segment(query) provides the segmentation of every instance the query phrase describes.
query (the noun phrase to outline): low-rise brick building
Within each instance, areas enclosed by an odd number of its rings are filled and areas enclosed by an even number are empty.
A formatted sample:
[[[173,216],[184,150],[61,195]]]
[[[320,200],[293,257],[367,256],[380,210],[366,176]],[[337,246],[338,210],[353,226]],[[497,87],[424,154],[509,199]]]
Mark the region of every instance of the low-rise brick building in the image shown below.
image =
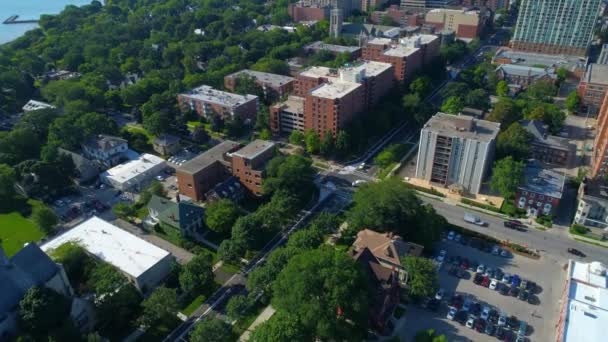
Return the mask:
[[[328,5],[306,4],[302,2],[288,4],[288,13],[294,22],[311,21],[319,21],[328,19],[330,12],[332,6]]]
[[[515,204],[517,208],[525,210],[528,216],[535,217],[542,215],[554,215],[556,212],[562,197],[566,178],[564,174],[554,170],[544,168],[537,160],[530,160],[526,166],[524,173],[524,181],[518,188],[515,200]]]
[[[237,177],[244,186],[247,189],[257,196],[262,195],[262,183],[264,176],[264,170],[266,163],[275,155],[275,145],[273,142],[257,139],[235,152],[231,153],[232,165],[232,174]]]
[[[232,120],[238,116],[245,122],[250,122],[255,120],[258,110],[259,100],[257,96],[253,95],[240,95],[218,90],[206,85],[202,85],[187,92],[177,95],[178,103],[182,112],[193,111],[200,116],[207,118],[218,116],[224,119],[228,119]]]
[[[457,38],[472,39],[479,37],[484,28],[488,17],[481,10],[447,9],[441,8],[430,10],[425,16],[425,24],[435,27],[435,31],[450,30],[455,32]]]
[[[521,120],[520,123],[525,130],[531,135],[533,139],[530,143],[530,147],[531,157],[544,163],[567,167],[576,156],[576,145],[571,143],[569,139],[556,136],[549,134],[547,126],[538,120]]]
[[[593,116],[597,115],[608,89],[608,65],[592,63],[588,65],[587,69],[580,81],[578,88],[578,93],[581,98],[581,110]]]
[[[228,75],[224,77],[224,87],[231,91],[236,91],[240,77],[250,77],[254,79],[257,85],[258,85],[263,89],[265,98],[268,99],[274,99],[291,93],[293,89],[294,78],[288,76],[245,69]]]

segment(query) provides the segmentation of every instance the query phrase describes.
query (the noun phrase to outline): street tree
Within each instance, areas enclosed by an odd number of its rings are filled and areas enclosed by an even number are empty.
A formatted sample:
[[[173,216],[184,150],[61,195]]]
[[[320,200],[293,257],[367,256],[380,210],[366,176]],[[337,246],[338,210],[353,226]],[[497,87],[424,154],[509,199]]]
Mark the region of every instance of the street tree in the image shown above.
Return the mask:
[[[292,315],[281,311],[277,313],[267,321],[256,328],[251,335],[250,341],[255,342],[280,341],[302,341],[309,340],[310,336],[306,336],[305,332],[300,324],[299,320]]]
[[[498,191],[506,200],[510,200],[515,196],[518,186],[522,183],[524,176],[524,163],[520,161],[515,161],[512,156],[508,156],[496,162],[495,162],[490,183],[492,191]]]
[[[408,288],[411,295],[418,298],[432,296],[438,288],[438,275],[436,266],[431,259],[420,257],[407,256],[401,259],[402,263],[407,273],[408,279]]]
[[[580,104],[580,97],[577,92],[578,91],[572,91],[567,97],[565,103],[567,109],[572,113],[576,112],[577,111]]]
[[[518,122],[514,122],[505,130],[499,133],[496,145],[498,160],[507,156],[511,156],[516,160],[524,160],[528,158],[530,150],[530,143],[532,139],[532,135],[521,126]]]
[[[52,233],[59,222],[58,218],[52,210],[46,206],[41,205],[33,207],[31,218],[35,222],[39,229],[47,233]]]
[[[432,80],[427,76],[417,77],[410,85],[409,88],[411,92],[416,94],[420,96],[421,97],[426,97],[429,93],[432,87]]]
[[[440,110],[445,113],[453,114],[457,114],[463,110],[464,106],[464,102],[461,97],[457,96],[454,96],[447,98],[442,105]]]
[[[69,316],[71,304],[69,299],[49,288],[36,286],[29,289],[19,303],[18,318],[20,329],[36,338],[44,338],[50,331],[59,327]]]
[[[496,93],[498,96],[505,97],[509,95],[509,89],[508,84],[506,81],[502,80],[498,82],[496,88]]]
[[[243,295],[238,295],[231,297],[226,306],[226,312],[229,317],[234,320],[239,320],[245,315],[246,315],[251,306],[251,304],[247,296]]]
[[[179,309],[177,301],[176,289],[171,289],[161,286],[156,289],[149,297],[142,302],[143,313],[141,317],[141,323],[147,327],[148,327],[165,322],[170,322],[176,315]]]
[[[209,203],[207,206],[205,214],[205,222],[208,228],[220,234],[225,235],[229,234],[234,224],[240,215],[240,211],[236,204],[234,204],[230,199],[222,199]]]
[[[212,269],[212,258],[210,254],[206,252],[204,252],[194,256],[183,268],[182,272],[179,275],[179,282],[182,290],[192,296],[195,296],[211,288],[214,280],[214,275]]]
[[[307,152],[311,154],[315,154],[319,152],[321,142],[320,139],[319,135],[313,130],[308,130],[305,134],[305,138],[306,148]]]
[[[230,325],[224,321],[219,318],[209,318],[198,321],[195,326],[195,328],[190,336],[190,342],[223,342],[229,340],[231,336],[231,332]]]

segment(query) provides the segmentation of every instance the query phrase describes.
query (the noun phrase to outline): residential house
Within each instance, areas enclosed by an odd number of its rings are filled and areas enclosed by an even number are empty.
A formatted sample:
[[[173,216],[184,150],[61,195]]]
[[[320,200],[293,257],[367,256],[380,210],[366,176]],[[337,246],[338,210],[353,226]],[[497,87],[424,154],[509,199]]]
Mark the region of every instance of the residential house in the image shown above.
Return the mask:
[[[81,145],[84,156],[88,159],[97,161],[106,167],[112,167],[127,159],[128,148],[128,144],[126,140],[118,137],[106,135],[98,135],[89,138]]]
[[[576,145],[571,143],[571,140],[549,134],[547,126],[538,120],[521,120],[520,123],[525,130],[530,133],[533,138],[530,145],[531,158],[535,159],[544,163],[562,166],[568,166],[572,160],[576,157]]]
[[[423,250],[423,246],[413,243],[404,241],[400,236],[389,233],[380,233],[368,229],[364,229],[359,232],[355,241],[352,246],[355,253],[359,253],[366,249],[370,251],[378,261],[381,266],[393,270],[397,270],[400,285],[406,286],[408,280],[407,273],[401,263],[401,259],[406,256],[420,256]]]
[[[544,68],[527,66],[512,64],[502,64],[497,67],[496,72],[499,79],[506,81],[509,85],[509,87],[520,89],[525,89],[533,83],[540,80],[555,83],[557,80],[557,75],[554,68]]]
[[[59,153],[68,155],[72,160],[78,172],[77,180],[79,184],[90,182],[98,176],[100,172],[100,168],[99,164],[90,160],[86,158],[80,154],[66,150],[62,148],[58,148]]]
[[[178,152],[180,148],[180,141],[179,137],[173,135],[167,134],[163,134],[153,140],[153,147],[154,151],[164,156],[170,155],[174,154]]]
[[[543,215],[551,216],[555,214],[562,198],[564,188],[566,179],[565,175],[557,171],[544,168],[537,160],[530,160],[527,164],[524,173],[524,182],[518,187],[515,199],[515,205],[520,209],[526,210],[528,216],[535,217]]]
[[[580,185],[577,198],[578,202],[577,208],[573,223],[589,227],[594,227],[603,229],[608,228],[608,187],[603,180],[597,179],[586,179]]]
[[[29,289],[35,286],[47,287],[67,297],[71,297],[74,293],[66,274],[62,266],[54,262],[34,243],[29,243],[10,258],[5,253],[0,245],[0,341],[9,340],[9,337],[17,333],[18,327],[17,321],[18,317],[19,303]]]
[[[178,230],[183,236],[196,237],[196,233],[201,233],[205,226],[205,209],[193,203],[184,201],[174,202],[168,199],[153,195],[150,200],[147,206],[149,211],[149,215],[153,224],[159,224],[164,227],[169,227]]]

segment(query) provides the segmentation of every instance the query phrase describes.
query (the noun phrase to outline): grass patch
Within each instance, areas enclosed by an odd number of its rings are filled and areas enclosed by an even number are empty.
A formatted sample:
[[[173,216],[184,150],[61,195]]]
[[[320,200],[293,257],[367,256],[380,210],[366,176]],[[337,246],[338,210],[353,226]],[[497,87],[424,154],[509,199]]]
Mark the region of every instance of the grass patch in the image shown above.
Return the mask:
[[[392,162],[378,172],[377,177],[381,179],[385,179],[393,168],[398,164],[396,162]]]
[[[500,208],[498,208],[492,205],[480,203],[466,198],[462,198],[461,201],[464,204],[474,206],[480,208],[498,213],[502,213],[501,212]]]
[[[131,124],[124,127],[123,129],[129,132],[134,133],[140,133],[144,135],[148,138],[148,143],[150,143],[151,144],[154,139],[154,136],[141,126],[136,126]]]
[[[159,323],[161,324],[154,325],[147,329],[145,333],[138,338],[137,341],[146,341],[144,342],[153,341],[163,341],[167,335],[177,327],[182,321],[176,317],[172,317],[170,321],[164,322]]]
[[[197,127],[203,124],[199,121],[188,121],[187,124],[187,126],[189,130],[193,130]]]
[[[608,246],[607,246],[603,244],[598,243],[590,241],[575,237],[573,237],[574,240],[579,242],[588,244],[593,245],[604,248],[607,248],[608,250]]]
[[[189,316],[199,307],[204,303],[207,298],[207,297],[203,295],[198,295],[194,300],[181,310],[181,311],[184,315]]]
[[[37,242],[47,235],[37,227],[35,223],[30,220],[25,218],[20,214],[16,212],[5,214],[0,214],[0,238],[3,249],[8,256],[12,256],[23,247],[26,242]]]
[[[235,274],[239,272],[241,268],[238,266],[230,264],[224,262],[220,268],[219,269],[223,272],[231,274]]]
[[[403,315],[405,313],[405,309],[403,307],[397,306],[395,309],[393,314],[395,318],[400,319]]]

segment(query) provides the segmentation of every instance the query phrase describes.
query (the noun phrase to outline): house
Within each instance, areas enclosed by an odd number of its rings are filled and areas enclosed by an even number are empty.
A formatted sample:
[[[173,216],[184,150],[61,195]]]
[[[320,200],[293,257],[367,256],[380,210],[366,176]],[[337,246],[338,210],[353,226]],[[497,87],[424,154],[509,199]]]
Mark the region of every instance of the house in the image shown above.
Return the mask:
[[[137,158],[118,165],[102,173],[100,176],[102,182],[109,185],[118,190],[133,192],[139,192],[145,187],[162,171],[167,167],[165,160],[155,155],[144,153]]]
[[[100,168],[99,164],[92,161],[86,158],[80,154],[66,150],[62,148],[58,148],[59,153],[67,155],[71,158],[78,172],[78,183],[81,184],[88,182],[94,179],[98,176],[100,172]]]
[[[179,137],[173,135],[167,134],[163,134],[153,140],[153,147],[154,151],[164,156],[170,155],[174,154],[178,152],[180,148],[180,141]]]
[[[536,81],[546,81],[554,83],[557,81],[557,75],[554,68],[545,68],[511,64],[500,64],[495,71],[498,79],[506,81],[511,88],[524,89]]]
[[[533,139],[530,145],[531,157],[532,158],[547,164],[553,164],[561,166],[568,166],[572,159],[576,157],[576,145],[572,144],[570,140],[565,138],[560,137],[549,134],[547,126],[538,120],[521,120],[520,123],[525,130],[533,137]]]
[[[578,202],[577,208],[574,219],[574,223],[585,226],[605,229],[608,228],[608,187],[603,180],[597,179],[586,179],[580,185],[577,198]]]
[[[160,224],[161,226],[173,228],[181,232],[182,236],[195,236],[196,233],[200,233],[205,226],[204,218],[205,216],[205,209],[190,202],[181,201],[179,202],[174,202],[165,198],[153,195],[148,204],[149,216],[153,224]]]
[[[520,209],[526,210],[528,216],[535,217],[542,215],[554,215],[556,212],[562,197],[566,179],[565,175],[554,170],[546,169],[536,160],[530,160],[526,166],[524,173],[524,181],[518,188],[515,200],[515,205]]]
[[[91,255],[113,266],[126,276],[143,294],[149,293],[153,290],[170,274],[174,261],[173,256],[168,252],[116,226],[97,217],[93,216],[82,223],[45,243],[41,248],[47,254],[68,242],[76,242],[86,250]]]
[[[88,138],[81,146],[83,154],[85,158],[99,162],[106,167],[111,167],[117,165],[125,159],[128,152],[128,145],[126,140],[118,137],[106,135],[99,135]]]
[[[17,323],[19,303],[29,289],[35,286],[41,286],[49,288],[67,297],[71,297],[74,293],[71,287],[68,279],[62,266],[54,262],[34,243],[29,243],[9,259],[0,245],[0,341],[8,340],[8,337],[16,333],[18,328]]]
[[[392,314],[399,302],[399,291],[398,272],[393,269],[383,266],[380,262],[368,248],[363,249],[354,253],[353,258],[362,268],[367,277],[370,294],[370,303],[368,311],[368,317],[370,325],[374,330],[383,334],[388,333],[389,331],[387,324],[389,318]]]
[[[401,259],[406,256],[420,256],[423,250],[423,246],[413,243],[404,241],[400,236],[389,233],[380,233],[368,229],[364,229],[359,232],[355,241],[352,246],[355,253],[359,253],[365,249],[369,250],[383,267],[393,270],[394,269],[398,271],[400,285],[407,286],[407,274],[401,263]]]
[[[244,188],[237,177],[233,176],[218,184],[211,190],[205,194],[207,201],[216,201],[222,199],[229,199],[233,202],[238,203],[244,198],[245,194]]]

